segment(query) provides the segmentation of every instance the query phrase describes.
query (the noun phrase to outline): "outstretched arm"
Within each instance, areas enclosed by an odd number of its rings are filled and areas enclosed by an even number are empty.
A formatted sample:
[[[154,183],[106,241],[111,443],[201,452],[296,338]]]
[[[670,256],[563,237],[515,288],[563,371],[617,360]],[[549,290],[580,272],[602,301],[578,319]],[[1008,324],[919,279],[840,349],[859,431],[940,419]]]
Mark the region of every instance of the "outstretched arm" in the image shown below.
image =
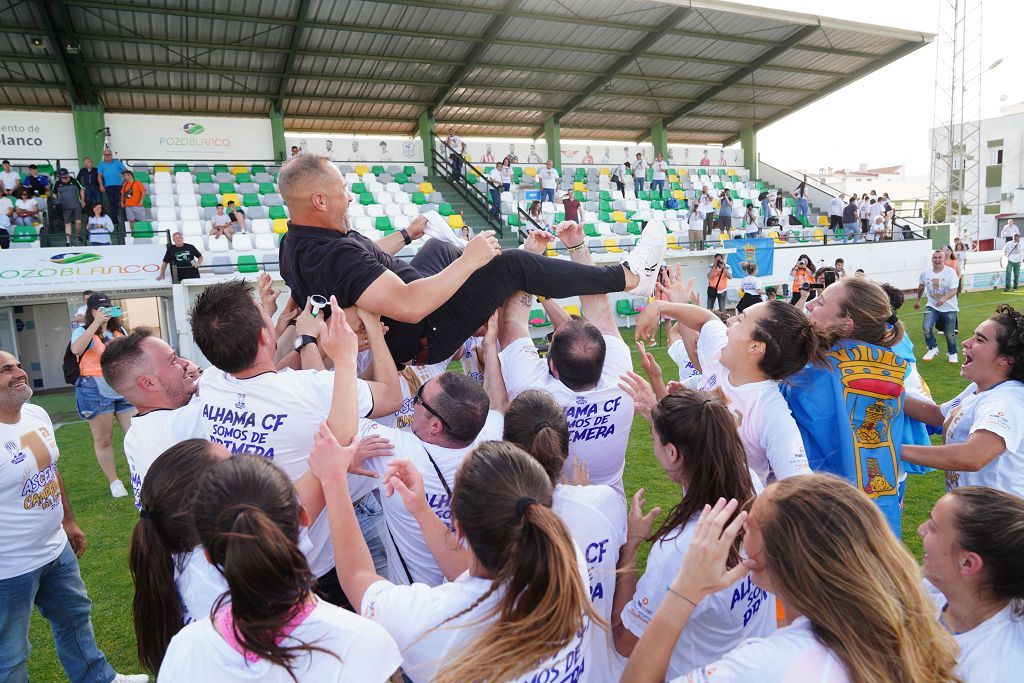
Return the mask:
[[[391,234],[376,240],[375,243],[378,248],[392,256],[396,255],[405,246],[405,241],[401,231],[396,230]],[[424,233],[424,229],[426,225],[426,218],[421,215],[412,220],[406,230],[413,241],[421,237]]]
[[[988,430],[980,429],[970,435],[965,443],[937,446],[904,445],[901,452],[903,460],[915,464],[937,469],[978,472],[1006,450],[1006,442],[1002,437]]]
[[[498,311],[499,331],[499,339],[503,349],[516,340],[522,338],[529,338],[529,316],[533,299],[530,294],[521,291],[513,294],[507,299],[503,307]]]
[[[582,315],[604,335],[611,335],[620,336],[607,294],[580,296]],[[567,249],[571,260],[576,263],[592,266],[593,262],[582,226],[574,221],[565,221],[556,227],[556,235]]]

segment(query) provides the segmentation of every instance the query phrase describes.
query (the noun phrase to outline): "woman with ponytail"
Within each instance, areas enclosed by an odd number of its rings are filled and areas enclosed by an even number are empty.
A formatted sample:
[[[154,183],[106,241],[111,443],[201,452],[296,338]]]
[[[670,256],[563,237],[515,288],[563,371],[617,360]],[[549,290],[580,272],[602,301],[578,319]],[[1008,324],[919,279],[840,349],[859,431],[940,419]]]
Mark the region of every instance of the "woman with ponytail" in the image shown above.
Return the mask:
[[[433,588],[422,584],[395,585],[377,575],[348,499],[346,471],[354,456],[355,446],[341,447],[327,428],[321,430],[309,464],[324,486],[339,577],[346,594],[365,617],[383,626],[396,639],[404,654],[403,673],[415,683],[587,681],[593,666],[588,660],[592,628],[599,619],[590,603],[585,566],[561,518],[553,511],[551,478],[536,460],[511,443],[486,441],[466,456],[455,478],[452,500],[453,526],[470,553],[469,570],[453,581]]]
[[[627,538],[626,512],[621,497],[612,487],[604,485],[569,485],[563,481],[563,466],[568,455],[569,433],[564,410],[549,393],[536,390],[528,390],[521,393],[511,402],[505,415],[504,438],[531,454],[545,470],[553,487],[553,509],[564,522],[577,546],[584,554],[590,579],[589,588],[592,605],[604,623],[611,623],[619,550]],[[610,630],[605,628],[593,635],[590,661],[591,681],[618,682],[625,661],[615,653]]]
[[[653,626],[651,620],[660,603],[670,598],[670,585],[693,538],[701,510],[722,498],[739,500],[744,509],[750,508],[760,484],[747,465],[747,457],[728,408],[714,396],[683,388],[650,407],[651,391],[645,385],[639,395],[641,409],[651,425],[654,455],[671,479],[681,488],[682,496],[655,533],[649,533],[660,508],[643,515],[643,488],[634,495],[629,515],[629,536],[620,553],[620,570],[616,587],[613,631],[618,654],[630,656],[639,639]],[[698,608],[673,649],[669,669],[671,676],[680,676],[720,657],[747,638],[766,636],[776,628],[775,598],[752,584],[748,578],[741,578],[709,596]],[[638,546],[645,540],[653,541],[644,575],[637,579],[636,560]],[[739,540],[729,552],[729,567],[740,564]]]
[[[624,683],[660,683],[665,680],[676,638],[684,634],[719,588],[735,581],[749,570],[754,585],[779,597],[792,623],[767,636],[749,639],[714,661],[679,675],[670,673],[671,683],[755,681],[762,683],[809,681],[842,683],[962,683],[956,672],[956,644],[940,625],[920,581],[918,568],[912,556],[893,535],[876,531],[885,523],[878,508],[838,477],[818,474],[775,482],[758,497],[749,512],[735,515],[738,502],[722,500],[702,514],[691,548],[670,577],[669,597],[662,603],[633,654],[622,679]],[[726,559],[741,525],[747,558],[739,567]]]
[[[254,455],[238,455],[212,465],[197,485],[193,507],[193,520],[205,554],[226,580],[228,592],[215,602],[212,614],[183,628],[172,640],[159,673],[159,681],[342,681],[380,683],[388,680],[402,661],[395,643],[381,628],[360,617],[315,597],[315,578],[300,547],[301,530],[310,521],[289,478],[270,461]],[[344,502],[355,519],[349,498]]]
[[[132,532],[128,563],[135,583],[133,614],[139,661],[150,671],[158,671],[172,637],[185,625],[208,614],[216,601],[228,588],[223,578],[204,556],[192,520],[191,509],[196,482],[217,462],[230,456],[224,447],[202,439],[189,439],[171,447],[157,458],[148,473],[140,492],[141,516]]]
[[[779,389],[781,381],[803,369],[808,363],[821,364],[835,337],[824,328],[810,321],[792,306],[774,300],[752,305],[731,319],[728,328],[718,317],[696,305],[689,304],[693,281],[684,286],[678,266],[676,272],[665,271],[659,290],[669,300],[655,302],[641,313],[636,322],[636,340],[649,339],[663,314],[698,332],[697,354],[702,373],[697,389],[720,394],[736,419],[736,425],[750,465],[763,485],[780,478],[810,473],[800,433]],[[636,391],[627,381],[622,389]]]

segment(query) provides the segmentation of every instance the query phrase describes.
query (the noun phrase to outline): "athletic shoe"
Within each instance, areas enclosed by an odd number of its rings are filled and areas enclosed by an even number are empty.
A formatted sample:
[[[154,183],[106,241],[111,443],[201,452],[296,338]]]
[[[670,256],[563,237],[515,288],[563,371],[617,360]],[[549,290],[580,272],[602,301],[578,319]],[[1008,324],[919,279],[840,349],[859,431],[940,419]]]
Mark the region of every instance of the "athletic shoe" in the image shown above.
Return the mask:
[[[149,676],[145,674],[124,674],[116,673],[112,683],[149,683]]]
[[[667,232],[663,223],[657,219],[648,222],[635,246],[621,263],[640,278],[637,286],[627,292],[642,297],[648,297],[653,296],[659,272],[667,246]]]
[[[110,483],[110,490],[112,497],[119,498],[128,496],[128,493],[125,488],[123,484],[120,480],[116,480]]]
[[[959,363],[958,354],[954,353],[955,354],[949,354],[948,357],[948,362],[953,364],[957,364]]]
[[[937,356],[938,352],[938,347],[932,348],[928,350],[922,358],[922,361],[931,361]]]
[[[451,243],[460,249],[465,249],[467,242],[455,234],[453,230],[444,219],[435,211],[430,211],[423,214],[427,221],[424,231],[425,235],[442,241]]]

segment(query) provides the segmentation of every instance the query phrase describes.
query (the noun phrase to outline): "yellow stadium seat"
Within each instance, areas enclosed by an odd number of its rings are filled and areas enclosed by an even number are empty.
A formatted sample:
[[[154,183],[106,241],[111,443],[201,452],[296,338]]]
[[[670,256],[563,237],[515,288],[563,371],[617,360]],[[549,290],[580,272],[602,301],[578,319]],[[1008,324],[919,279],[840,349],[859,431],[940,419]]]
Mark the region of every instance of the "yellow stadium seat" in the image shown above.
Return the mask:
[[[772,231],[768,235],[778,244],[786,244],[786,241],[782,240],[778,231]]]
[[[524,173],[527,175],[534,177],[537,175],[537,170],[535,167],[529,166],[524,168]]]
[[[288,228],[288,219],[284,218],[273,219],[273,229],[274,233],[279,234],[283,234],[287,232]]]
[[[559,256],[558,255],[558,253],[556,249],[552,246],[548,246],[547,250],[546,251],[546,256],[553,257]]]
[[[604,240],[604,245],[607,252],[612,253],[622,253],[623,251],[618,245],[618,240],[614,237],[606,237]]]
[[[221,196],[221,203],[226,206],[229,201],[233,201],[237,206],[241,201],[239,195],[236,193],[226,193]]]
[[[716,211],[720,209],[720,203],[718,199],[714,199],[713,202],[713,207]]]
[[[688,176],[688,172],[685,168],[681,168],[677,170],[677,174],[680,176]]]
[[[672,197],[678,200],[684,200],[685,198],[685,193],[681,190],[676,190],[672,191]]]
[[[814,241],[824,241],[825,236],[823,230],[819,228],[814,230],[813,237]]]
[[[452,214],[448,216],[448,223],[451,228],[456,229],[461,229],[465,224],[463,218],[461,214]]]
[[[358,175],[362,176],[370,171],[369,167],[365,165],[358,165],[355,167],[355,171]]]
[[[828,218],[824,215],[820,215],[818,218],[818,224],[824,226],[828,226],[829,222]]]
[[[736,175],[736,171],[733,169],[727,169],[727,175],[730,176],[734,176]]]
[[[667,237],[667,245],[668,249],[673,250],[682,250],[683,248],[678,242],[678,236],[675,234],[668,234]]]
[[[623,223],[628,220],[623,211],[614,211],[611,216],[613,221]]]
[[[674,183],[679,182],[679,176],[675,174],[673,174],[669,176],[669,182]]]
[[[604,176],[610,176],[611,174],[610,170],[607,168],[601,168],[599,171],[599,175]]]
[[[231,174],[236,175],[242,173],[249,173],[249,169],[244,166],[238,165],[231,168]]]
[[[580,310],[578,306],[574,305],[564,306],[564,310],[571,316],[580,316]]]
[[[575,191],[586,192],[586,185],[583,183],[578,181],[573,183],[573,190]]]
[[[422,193],[427,194],[435,192],[433,185],[429,182],[421,182],[419,186],[419,191]]]
[[[171,166],[164,164],[158,164],[154,166],[154,173],[160,172],[164,172],[171,173]]]

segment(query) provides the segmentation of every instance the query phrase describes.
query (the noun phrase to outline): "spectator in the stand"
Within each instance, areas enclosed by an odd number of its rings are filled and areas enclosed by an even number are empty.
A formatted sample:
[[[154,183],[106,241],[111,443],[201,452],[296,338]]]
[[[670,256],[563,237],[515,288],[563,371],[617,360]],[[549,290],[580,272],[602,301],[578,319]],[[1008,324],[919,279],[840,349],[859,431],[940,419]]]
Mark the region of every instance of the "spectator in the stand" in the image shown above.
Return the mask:
[[[773,215],[769,193],[763,191],[759,197],[761,214],[763,218],[763,225],[766,229],[769,225],[769,222]]]
[[[872,240],[877,242],[884,239],[886,234],[886,227],[884,217],[880,212],[874,219],[874,223],[872,227]],[[881,206],[879,203],[872,206]]]
[[[719,253],[714,255],[714,261],[708,269],[707,308],[712,311],[717,301],[719,310],[724,311],[727,297],[728,282],[732,275],[731,267],[726,263],[724,254]]]
[[[135,222],[145,220],[145,210],[143,203],[147,193],[144,184],[136,180],[132,171],[126,170],[122,173],[123,183],[121,190],[121,205],[124,211],[124,218],[129,230],[133,230]]]
[[[105,148],[102,155],[103,159],[98,167],[101,188],[103,188],[107,196],[109,213],[116,226],[119,222],[121,201],[120,193],[123,183],[122,173],[127,169],[120,159],[114,159],[110,148]]]
[[[87,236],[89,245],[94,246],[107,246],[111,245],[111,236],[114,231],[114,226],[109,216],[105,215],[102,203],[99,202],[92,204],[92,210],[87,222]]]
[[[795,199],[796,205],[795,217],[803,223],[807,224],[809,213],[809,202],[806,196],[806,182],[801,182],[792,194]]]
[[[461,138],[455,134],[453,128],[449,128],[447,137],[445,141],[448,156],[451,162],[451,175],[450,180],[455,183],[462,178],[462,158],[461,156],[462,144]]]
[[[555,194],[560,176],[557,170],[553,168],[553,162],[549,159],[546,163],[545,168],[541,170],[538,174],[541,186],[541,202],[545,201],[554,203],[555,198]]]
[[[635,156],[635,160],[633,164],[634,192],[637,194],[644,190],[644,184],[648,167],[648,164],[639,151]]]
[[[844,219],[843,215],[846,193],[840,193],[837,197],[833,197],[830,201],[829,208],[829,228],[834,234],[839,229],[843,227]]]
[[[507,156],[503,160],[500,167],[501,181],[501,188],[502,192],[506,192],[510,191],[514,176],[511,158]]]
[[[578,199],[574,197],[572,190],[566,190],[564,197],[563,195],[562,203],[564,211],[564,216],[566,221],[572,221],[577,223],[581,223],[580,211],[581,203]]]
[[[40,209],[38,203],[28,188],[23,187],[20,192],[20,198],[16,201],[15,206],[16,216],[15,221],[17,225],[24,226],[29,226],[38,223],[40,219]]]
[[[84,165],[78,172],[77,179],[84,189],[85,195],[85,204],[88,205],[102,202],[102,193],[100,185],[99,174],[98,169],[93,166],[93,161],[91,157],[84,157],[83,161]]]
[[[493,167],[488,173],[485,179],[487,183],[492,205],[490,211],[490,215],[496,219],[500,219],[501,211],[502,173],[499,167]]]
[[[3,170],[0,174],[0,193],[7,196],[17,196],[21,183],[20,176],[15,172],[11,170],[11,162],[5,159],[1,162]]]
[[[296,156],[299,152],[300,151],[298,146],[294,145],[292,145],[290,149],[291,156]]]
[[[3,201],[0,205],[0,235],[0,249],[8,249],[10,246],[10,236],[13,231],[13,207],[8,201]]]
[[[230,228],[236,233],[245,234],[246,219],[244,210],[237,207],[234,201],[229,200],[226,209],[226,213],[229,220]]]
[[[800,298],[802,289],[810,289],[810,285],[814,282],[816,269],[810,257],[805,254],[801,254],[792,269],[790,274],[792,278],[792,291],[791,304],[796,305]]]
[[[203,262],[203,257],[199,250],[191,244],[184,242],[182,233],[176,231],[172,236],[172,245],[168,246],[161,264],[157,280],[163,280],[168,266],[172,265],[172,280],[176,282],[186,279],[201,277],[198,268]]]
[[[726,232],[730,231],[732,227],[732,221],[733,203],[729,188],[722,191],[719,200],[719,221],[720,229]]]
[[[1007,220],[1007,222],[1000,233],[1004,240],[1004,244],[1009,242],[1013,239],[1014,235],[1020,235],[1019,227],[1015,225],[1012,218]]]
[[[31,192],[35,196],[42,196],[47,194],[48,187],[48,183],[38,172],[38,168],[36,164],[30,164],[28,168],[28,173],[23,180],[23,186]]]
[[[655,159],[651,166],[652,171],[651,190],[656,190],[660,193],[664,191],[667,178],[667,165],[663,159],[663,155],[659,153]]]
[[[705,236],[710,235],[714,225],[714,216],[715,212],[714,205],[714,201],[710,193],[708,185],[704,185],[697,202],[703,221],[703,232]]]
[[[84,189],[78,180],[71,176],[66,168],[60,168],[58,172],[58,180],[54,188],[57,199],[60,203],[66,238],[66,245],[70,247],[72,238],[71,232],[72,222],[74,223],[75,237],[76,242],[81,243],[82,239],[81,230],[82,226],[83,208],[85,201],[85,193]]]
[[[1005,291],[1010,291],[1011,285],[1011,275],[1012,277],[1012,289],[1017,291],[1019,281],[1022,256],[1024,256],[1024,243],[1021,242],[1021,235],[1018,233],[1013,237],[1011,242],[1005,244],[1003,249],[1007,259],[1007,263],[1005,273]]]
[[[630,162],[627,161],[619,165],[613,174],[611,179],[619,191],[622,195],[624,200],[626,196],[625,189],[625,179],[631,166]]]
[[[745,233],[745,237],[750,238],[757,237],[759,230],[757,224],[757,213],[752,202],[747,202],[745,211],[742,222],[742,226]]]
[[[225,208],[223,204],[218,204],[215,209],[216,213],[211,219],[208,233],[210,238],[226,237],[230,243],[233,238],[234,230],[232,226],[230,218],[225,214]]]
[[[82,294],[82,304],[76,311],[73,321],[72,328],[79,326],[84,324],[87,310],[87,305],[89,297],[94,293],[93,290],[85,290]]]
[[[842,208],[842,225],[844,232],[844,244],[852,237],[856,242],[859,231],[859,213],[856,193],[854,194],[846,205]]]
[[[882,211],[886,227],[887,238],[892,239],[893,218],[895,214],[895,210],[887,192],[882,195],[880,199],[883,207]]]
[[[688,237],[689,249],[694,250],[699,249],[702,240],[704,236],[703,229],[704,218],[697,202],[692,202],[686,219],[688,227]]]
[[[530,218],[542,228],[546,230],[551,227],[551,223],[547,216],[542,212],[542,203],[535,199],[531,204],[529,211]]]
[[[881,232],[884,233],[884,205],[875,197],[871,197],[869,200],[869,219],[872,233],[878,234],[878,231],[876,227],[877,219],[881,217],[882,218],[883,228]]]
[[[772,195],[772,199],[776,215],[781,217],[783,213],[784,201],[783,193],[773,189]]]
[[[707,150],[704,150],[702,159],[700,160],[699,165],[703,167],[707,167],[711,165],[711,161]]]

